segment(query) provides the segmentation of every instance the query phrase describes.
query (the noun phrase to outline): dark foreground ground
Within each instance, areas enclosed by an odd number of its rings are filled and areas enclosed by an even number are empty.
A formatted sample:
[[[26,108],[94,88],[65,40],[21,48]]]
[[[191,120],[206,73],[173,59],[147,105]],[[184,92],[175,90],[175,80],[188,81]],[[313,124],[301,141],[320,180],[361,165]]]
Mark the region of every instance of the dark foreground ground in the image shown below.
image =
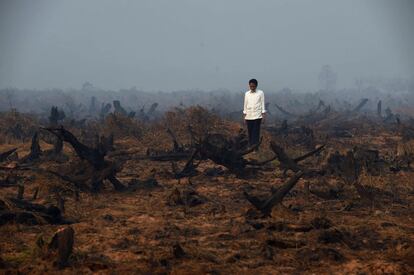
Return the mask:
[[[211,161],[204,161],[197,169],[199,175],[178,180],[171,177],[171,163],[132,159],[127,161],[116,177],[123,183],[136,179],[154,181],[123,192],[115,192],[109,184],[99,193],[80,192],[79,197],[69,192],[65,197],[65,219],[72,222],[71,226],[75,231],[74,249],[66,265],[60,268],[53,264],[54,258],[41,252],[38,243],[40,237],[47,242],[59,228],[67,226],[46,224],[30,225],[14,223],[0,224],[0,273],[11,274],[75,273],[126,274],[377,274],[414,274],[414,172],[408,169],[374,175],[363,173],[359,181],[364,185],[376,188],[370,201],[361,200],[353,185],[343,185],[341,178],[329,176],[301,179],[284,199],[282,204],[275,206],[270,217],[260,217],[243,195],[244,190],[259,195],[266,195],[286,181],[277,160],[269,163],[252,178],[238,178],[223,167]],[[377,150],[383,155],[401,148],[412,148],[412,141],[402,142],[398,135],[381,129],[366,131],[356,127],[351,138],[327,138],[327,147],[321,155],[309,161],[309,165],[321,165],[334,150],[345,151],[356,145],[364,145]],[[49,196],[51,187],[67,184],[50,175],[25,171],[25,197],[30,198],[38,187],[40,191],[34,203],[45,204],[54,200]],[[143,152],[159,143],[170,144],[168,137],[155,135],[160,129],[155,128],[141,139],[127,137],[115,139],[116,149],[132,149]],[[272,154],[268,146],[272,134],[267,131],[259,152],[246,155],[250,159],[265,159]],[[28,153],[30,145],[28,141],[1,144],[0,152],[17,146],[19,157]],[[0,187],[0,197],[16,197],[16,186]],[[335,190],[341,187],[339,196],[322,195],[329,188]],[[46,161],[36,165],[46,169],[58,164]],[[64,150],[71,158],[76,158],[70,146],[65,145]],[[291,145],[290,153],[294,155],[305,150]],[[230,127],[236,132],[241,125],[229,122]],[[185,202],[180,201],[179,195],[187,194]],[[12,160],[3,165],[13,165]],[[42,147],[51,146],[41,142]]]

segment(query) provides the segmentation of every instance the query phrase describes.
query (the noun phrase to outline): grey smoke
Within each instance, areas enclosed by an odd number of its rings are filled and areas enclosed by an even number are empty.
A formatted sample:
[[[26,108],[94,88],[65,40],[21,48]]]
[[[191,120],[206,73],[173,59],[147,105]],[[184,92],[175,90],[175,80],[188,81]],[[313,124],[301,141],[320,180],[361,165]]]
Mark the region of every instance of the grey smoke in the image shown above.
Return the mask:
[[[338,76],[338,86],[347,87],[352,86],[356,77],[414,77],[414,36],[412,31],[413,23],[414,1],[408,0],[295,0],[260,0],[256,1],[238,0],[142,0],[138,1],[116,0],[0,0],[0,87],[35,88],[79,88],[86,80],[101,88],[115,89],[134,87],[148,91],[187,89],[221,89],[244,90],[250,77],[257,77],[263,90],[287,88],[310,90],[318,88],[318,75],[322,66],[328,63]]]

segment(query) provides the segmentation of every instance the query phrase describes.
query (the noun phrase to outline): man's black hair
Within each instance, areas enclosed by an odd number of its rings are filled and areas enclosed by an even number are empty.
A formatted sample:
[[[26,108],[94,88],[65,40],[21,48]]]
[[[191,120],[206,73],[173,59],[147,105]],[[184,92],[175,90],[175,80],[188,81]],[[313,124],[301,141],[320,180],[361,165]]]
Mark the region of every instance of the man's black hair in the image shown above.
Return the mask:
[[[256,85],[257,86],[258,85],[258,81],[255,79],[250,79],[249,82],[249,84],[252,83]]]

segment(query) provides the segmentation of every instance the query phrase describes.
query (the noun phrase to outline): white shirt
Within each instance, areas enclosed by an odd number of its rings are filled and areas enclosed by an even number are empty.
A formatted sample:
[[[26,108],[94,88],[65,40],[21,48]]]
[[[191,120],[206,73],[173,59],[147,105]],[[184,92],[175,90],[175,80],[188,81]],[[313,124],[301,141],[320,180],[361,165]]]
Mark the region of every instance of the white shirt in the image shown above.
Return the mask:
[[[245,93],[243,114],[246,114],[245,119],[247,120],[251,120],[260,119],[264,116],[261,115],[266,112],[265,108],[264,95],[263,91],[261,90],[256,89],[254,93],[250,90]]]

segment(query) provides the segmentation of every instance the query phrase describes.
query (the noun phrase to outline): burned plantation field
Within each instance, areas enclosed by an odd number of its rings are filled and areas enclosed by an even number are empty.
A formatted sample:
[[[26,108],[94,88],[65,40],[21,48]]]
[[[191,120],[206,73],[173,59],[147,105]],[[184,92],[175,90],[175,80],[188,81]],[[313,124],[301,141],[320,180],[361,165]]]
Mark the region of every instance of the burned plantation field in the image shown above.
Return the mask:
[[[363,99],[359,105],[338,111],[323,102],[301,114],[277,105],[278,118],[270,115],[262,129],[262,139],[258,146],[249,147],[243,123],[219,116],[201,107],[175,108],[154,119],[150,115],[129,113],[116,101],[112,113],[103,106],[99,117],[78,120],[66,118],[58,108],[53,108],[47,118],[12,111],[0,114],[0,271],[7,273],[60,273],[233,274],[284,274],[288,273],[357,274],[408,274],[414,272],[414,173],[412,165],[414,158],[414,123],[411,119],[381,110],[381,103],[374,112],[362,111],[366,103]]]

